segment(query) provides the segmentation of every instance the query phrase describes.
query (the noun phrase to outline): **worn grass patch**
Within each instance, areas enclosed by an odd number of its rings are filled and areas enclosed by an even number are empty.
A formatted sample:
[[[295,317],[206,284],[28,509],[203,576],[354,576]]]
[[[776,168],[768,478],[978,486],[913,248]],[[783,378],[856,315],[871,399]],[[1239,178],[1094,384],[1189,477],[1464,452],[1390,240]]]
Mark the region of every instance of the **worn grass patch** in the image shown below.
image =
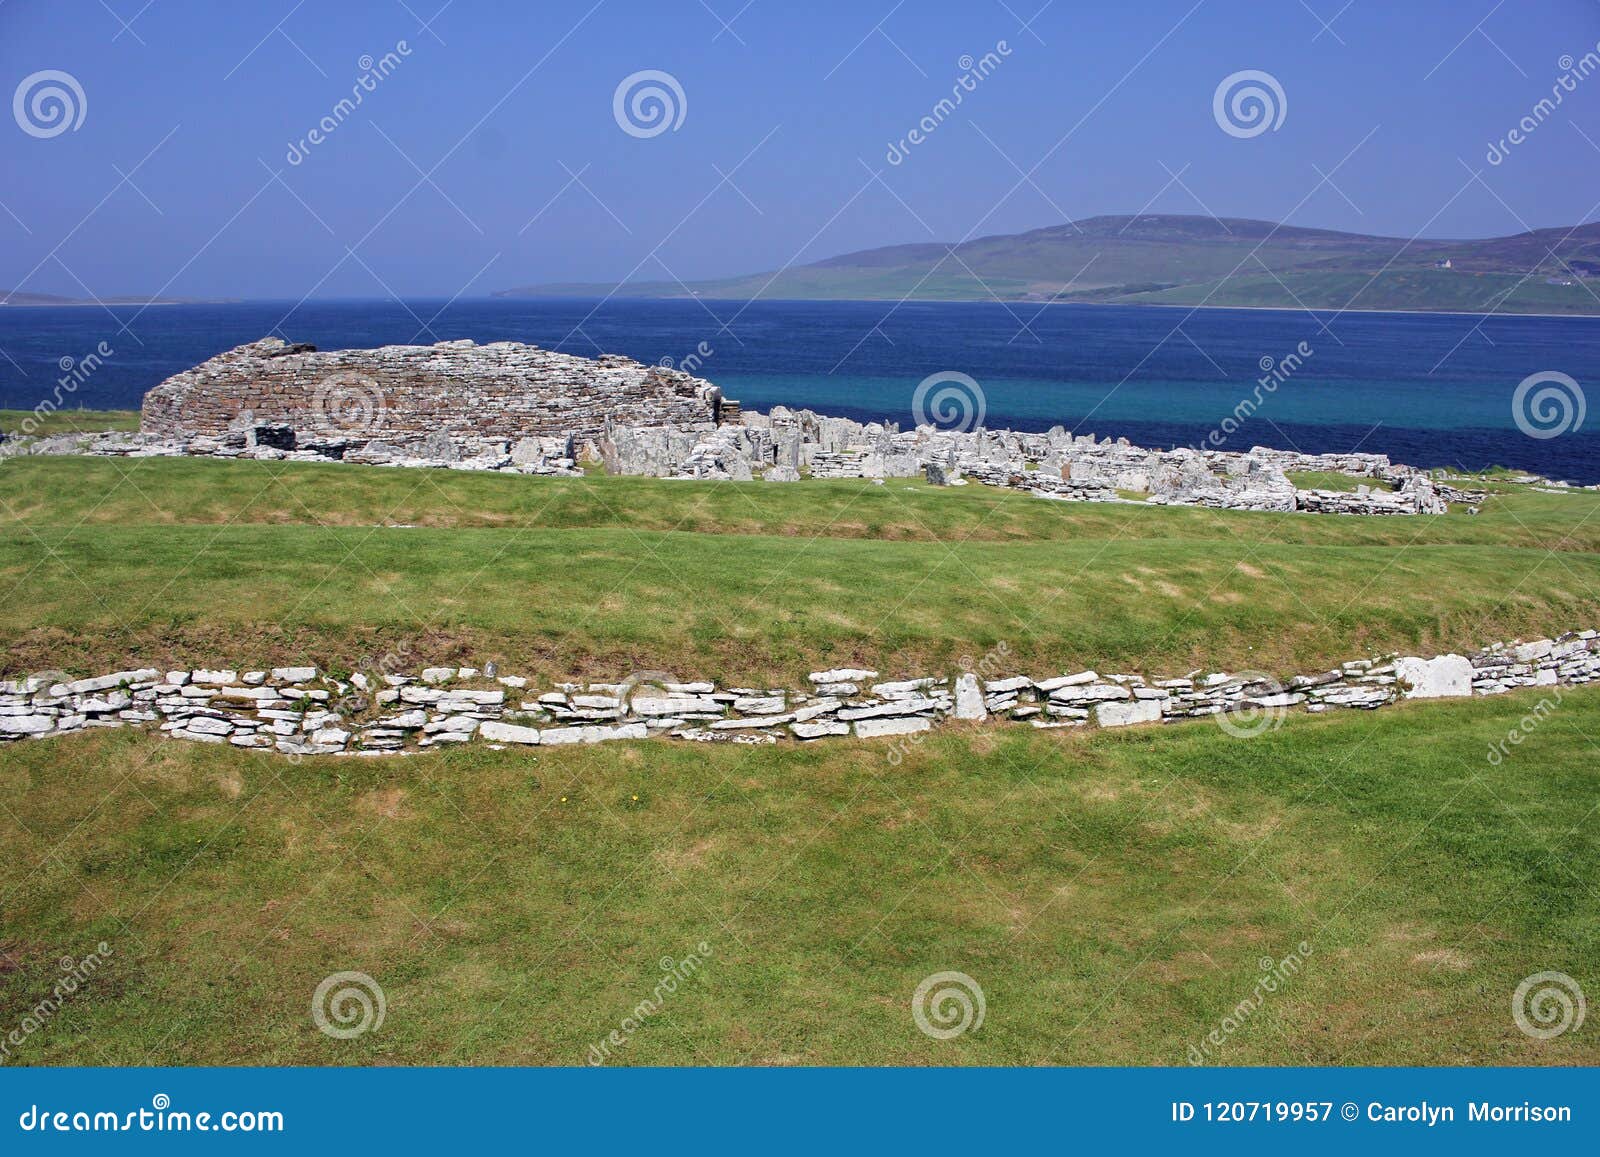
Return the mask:
[[[0,748],[0,901],[7,917],[0,953],[0,1024],[21,1023],[55,981],[61,957],[81,958],[103,940],[112,952],[86,988],[11,1051],[11,1063],[168,1064],[576,1063],[654,991],[664,958],[705,962],[614,1054],[619,1063],[1176,1064],[1253,991],[1263,962],[1301,953],[1302,969],[1212,1052],[1220,1064],[1597,1064],[1594,1026],[1544,1043],[1525,1037],[1511,1020],[1510,994],[1525,975],[1559,969],[1589,985],[1600,973],[1600,781],[1589,736],[1600,730],[1600,691],[1577,690],[1496,768],[1484,754],[1533,705],[1532,695],[1289,720],[1281,730],[1245,741],[1208,724],[1065,736],[1019,728],[939,734],[889,762],[887,743],[841,742],[756,750],[657,743],[543,751],[464,750],[386,761],[281,758],[112,731]],[[383,1028],[351,1041],[330,1040],[311,1024],[310,995],[324,976],[351,969],[375,977],[388,1001]],[[982,1029],[943,1043],[914,1028],[909,998],[921,978],[947,969],[973,976],[988,1001]]]
[[[1315,489],[1339,492],[1352,492],[1363,486],[1376,491],[1393,491],[1394,487],[1380,480],[1337,472],[1323,471],[1287,472],[1288,480],[1300,489]]]

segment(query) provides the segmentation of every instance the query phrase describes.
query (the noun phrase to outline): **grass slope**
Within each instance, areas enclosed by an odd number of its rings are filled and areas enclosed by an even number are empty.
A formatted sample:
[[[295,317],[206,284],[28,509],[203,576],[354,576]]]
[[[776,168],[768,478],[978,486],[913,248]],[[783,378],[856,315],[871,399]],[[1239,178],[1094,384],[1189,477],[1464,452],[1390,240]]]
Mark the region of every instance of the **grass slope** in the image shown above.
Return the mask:
[[[125,662],[300,661],[344,668],[397,649],[421,662],[491,660],[531,675],[596,677],[649,669],[749,684],[793,683],[818,666],[861,663],[895,675],[950,668],[1004,645],[1007,667],[1043,673],[1081,665],[1169,674],[1204,665],[1286,672],[1312,669],[1371,651],[1457,647],[1600,622],[1600,495],[1506,493],[1479,515],[1393,520],[1054,503],[977,486],[943,491],[912,483],[696,484],[625,478],[548,479],[279,463],[28,458],[0,466],[0,640],[7,670],[107,670]]]
[[[1600,1038],[1590,1029],[1538,1043],[1514,1027],[1510,993],[1528,974],[1559,969],[1589,984],[1600,969],[1600,780],[1590,736],[1600,731],[1600,691],[1576,690],[1497,768],[1483,756],[1535,704],[1534,696],[1290,719],[1281,730],[1242,741],[1205,722],[1122,733],[1048,735],[1024,729],[939,734],[890,764],[887,745],[851,741],[763,751],[654,743],[531,752],[473,748],[392,761],[285,759],[113,731],[0,747],[1,1022],[20,1024],[56,981],[59,959],[112,948],[98,975],[8,1058],[18,1064],[182,1064],[585,1063],[588,1048],[634,1012],[663,975],[658,962],[709,947],[704,967],[615,1053],[620,1064],[1177,1064],[1254,991],[1261,965],[1309,945],[1303,970],[1211,1054],[1213,1063],[1600,1064]],[[349,1042],[315,1030],[308,1011],[318,981],[343,969],[371,974],[387,995],[383,1027]],[[943,969],[969,973],[988,1001],[982,1028],[948,1042],[921,1035],[908,1007],[918,981]]]

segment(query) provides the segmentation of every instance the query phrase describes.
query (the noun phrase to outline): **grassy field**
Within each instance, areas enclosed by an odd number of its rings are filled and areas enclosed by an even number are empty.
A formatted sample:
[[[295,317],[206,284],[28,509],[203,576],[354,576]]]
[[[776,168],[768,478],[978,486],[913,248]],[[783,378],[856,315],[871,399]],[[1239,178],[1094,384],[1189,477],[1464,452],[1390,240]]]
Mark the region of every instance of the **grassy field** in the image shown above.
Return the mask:
[[[1600,973],[1600,778],[1592,736],[1600,732],[1600,690],[1573,690],[1498,768],[1484,755],[1535,703],[1534,695],[1290,720],[1257,739],[1234,739],[1207,722],[1118,733],[1043,734],[1024,728],[940,733],[891,764],[884,743],[846,742],[761,750],[655,743],[530,752],[469,749],[391,761],[284,759],[115,731],[0,747],[1,1026],[20,1024],[56,981],[62,957],[80,960],[103,940],[111,951],[84,989],[11,1051],[10,1064],[299,1063],[585,1063],[587,1052],[653,994],[664,958],[704,962],[613,1054],[617,1063],[1178,1064],[1256,989],[1262,961],[1299,955],[1301,970],[1210,1051],[1210,1063],[1600,1064],[1594,1026],[1540,1043],[1514,1027],[1510,995],[1524,976],[1559,969],[1589,986]],[[311,993],[325,976],[350,969],[371,975],[386,995],[383,1026],[352,1041],[326,1038],[311,1023]],[[909,1003],[919,980],[941,970],[966,972],[983,990],[988,1008],[981,1029],[941,1042],[915,1029]]]
[[[482,745],[394,760],[298,760],[116,731],[0,746],[0,1028],[27,1024],[68,959],[110,949],[93,978],[0,1063],[581,1063],[664,979],[660,962],[702,958],[695,974],[611,1050],[617,1063],[1180,1063],[1255,989],[1262,959],[1301,958],[1299,974],[1207,1054],[1215,1063],[1600,1063],[1592,1031],[1537,1043],[1514,1027],[1509,996],[1523,976],[1554,969],[1588,980],[1600,958],[1596,746],[1600,692],[1575,690],[1497,767],[1485,759],[1537,696],[1290,719],[1280,731],[1242,741],[1209,724],[1072,734],[955,726],[910,746],[854,741],[756,749],[656,743],[495,753]],[[7,671],[297,659],[349,669],[394,650],[406,666],[496,658],[508,672],[601,678],[647,669],[756,685],[797,682],[814,666],[862,663],[896,675],[946,668],[1004,645],[1002,667],[1042,673],[1089,665],[1162,674],[1203,666],[1305,671],[1370,650],[1459,646],[1600,622],[1600,495],[1497,490],[1481,514],[1383,520],[1049,502],[977,486],[939,491],[918,483],[695,484],[624,478],[557,479],[259,462],[21,458],[0,463],[0,645]],[[388,1003],[382,1028],[346,1042],[318,1033],[309,1014],[317,982],[341,970],[375,977]],[[909,1010],[919,980],[947,969],[974,977],[988,1001],[983,1027],[949,1042],[922,1035]]]
[[[496,662],[531,675],[599,677],[652,669],[748,683],[792,683],[820,665],[861,664],[897,674],[949,668],[1003,644],[1016,669],[1044,672],[1089,665],[1169,674],[1215,664],[1287,673],[1387,649],[1464,647],[1600,621],[1600,495],[1515,493],[1495,497],[1480,515],[1384,519],[1055,503],[978,486],[945,491],[906,481],[704,484],[625,478],[558,479],[257,462],[27,458],[0,464],[0,638],[8,671],[104,669],[120,663],[313,661],[343,668],[396,649],[426,661]]]
[[[133,431],[139,428],[140,415],[138,411],[63,409],[36,416],[32,411],[0,409],[0,432],[10,435],[28,430],[33,436],[43,437],[71,433],[91,433],[103,431]]]

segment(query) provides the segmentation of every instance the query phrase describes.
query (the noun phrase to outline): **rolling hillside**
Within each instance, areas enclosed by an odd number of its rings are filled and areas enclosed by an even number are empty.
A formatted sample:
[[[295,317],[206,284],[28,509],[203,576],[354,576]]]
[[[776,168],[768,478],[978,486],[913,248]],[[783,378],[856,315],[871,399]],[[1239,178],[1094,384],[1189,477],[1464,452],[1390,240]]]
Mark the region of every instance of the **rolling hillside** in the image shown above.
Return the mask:
[[[1148,215],[1099,217],[1019,234],[987,237],[952,245],[915,243],[850,253],[786,270],[698,283],[631,282],[618,291],[621,296],[747,299],[877,299],[1061,301],[1256,307],[1600,314],[1600,223],[1539,230],[1508,237],[1474,240],[1403,239],[1288,226],[1247,219]],[[610,284],[566,283],[508,289],[496,296],[601,296],[616,289]]]

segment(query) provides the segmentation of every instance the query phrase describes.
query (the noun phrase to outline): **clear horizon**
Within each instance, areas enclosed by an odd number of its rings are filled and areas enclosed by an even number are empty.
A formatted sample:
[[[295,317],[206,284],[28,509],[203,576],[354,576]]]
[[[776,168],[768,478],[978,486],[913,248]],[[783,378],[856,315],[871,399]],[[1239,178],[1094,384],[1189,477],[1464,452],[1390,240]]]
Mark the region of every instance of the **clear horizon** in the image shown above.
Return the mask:
[[[871,248],[1019,233],[1106,214],[1216,215],[1390,237],[1470,241],[1595,220],[1594,177],[1600,165],[1600,79],[1572,71],[1600,47],[1600,6],[1586,0],[1419,2],[1399,11],[1358,0],[1273,6],[1213,0],[1150,4],[1136,16],[1035,2],[817,4],[803,13],[762,0],[650,5],[624,0],[560,0],[539,10],[461,0],[423,7],[386,0],[316,12],[300,4],[14,0],[0,7],[0,74],[13,98],[0,195],[0,289],[80,298],[130,296],[258,300],[481,297],[519,285],[710,279],[767,271]],[[1236,73],[1266,73],[1275,123],[1224,127],[1221,83]]]

